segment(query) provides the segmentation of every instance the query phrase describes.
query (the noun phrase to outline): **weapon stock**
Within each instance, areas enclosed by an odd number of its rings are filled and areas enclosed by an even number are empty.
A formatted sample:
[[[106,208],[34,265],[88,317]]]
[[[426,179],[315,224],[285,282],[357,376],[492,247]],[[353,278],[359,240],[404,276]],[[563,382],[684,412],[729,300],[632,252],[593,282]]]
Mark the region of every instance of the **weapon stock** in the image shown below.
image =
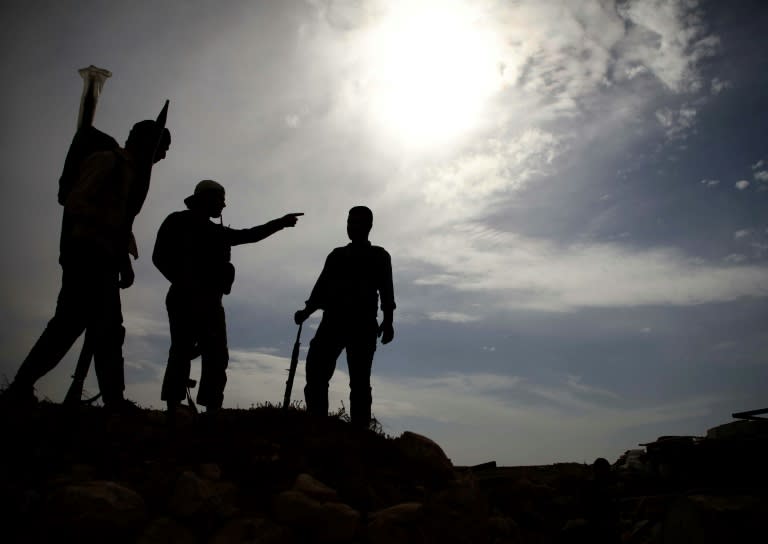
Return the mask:
[[[303,324],[299,324],[296,340],[292,352],[288,378],[286,382],[286,388],[283,403],[283,409],[287,409],[289,407],[292,388],[298,364],[300,345],[300,340]]]
[[[73,380],[68,390],[62,405],[73,407],[81,403],[83,392],[84,382],[88,373],[93,355],[92,343],[93,344],[92,334],[87,328],[86,330],[83,343],[73,376]],[[83,402],[89,404],[100,398],[101,393]]]

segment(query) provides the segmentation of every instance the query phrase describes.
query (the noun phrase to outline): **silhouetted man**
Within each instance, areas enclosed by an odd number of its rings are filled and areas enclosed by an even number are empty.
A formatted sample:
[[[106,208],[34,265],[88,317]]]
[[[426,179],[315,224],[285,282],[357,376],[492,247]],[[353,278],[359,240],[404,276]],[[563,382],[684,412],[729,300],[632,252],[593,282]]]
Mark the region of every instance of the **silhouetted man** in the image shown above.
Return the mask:
[[[212,413],[222,406],[229,357],[228,353],[225,315],[221,298],[230,292],[234,277],[234,268],[230,261],[231,246],[257,242],[287,227],[294,227],[302,213],[291,213],[261,225],[246,229],[235,229],[214,223],[209,219],[220,217],[225,204],[225,190],[218,182],[204,179],[197,184],[192,195],[184,200],[187,210],[172,213],[165,220],[159,229],[153,254],[153,263],[171,283],[166,299],[170,328],[171,344],[167,366],[162,387],[161,399],[167,402],[170,417],[174,416],[176,408],[185,397],[190,371],[190,362],[199,350],[202,360],[201,377],[196,401]]]
[[[334,249],[329,255],[304,309],[297,311],[294,318],[297,324],[303,323],[315,310],[324,310],[321,322],[310,345],[306,360],[306,385],[304,390],[307,409],[310,413],[323,416],[328,414],[328,386],[335,369],[337,357],[346,349],[350,383],[350,412],[352,424],[365,428],[370,425],[372,397],[370,382],[373,358],[378,335],[384,345],[394,339],[393,314],[395,306],[390,255],[384,248],[371,245],[368,238],[373,222],[373,213],[366,206],[357,206],[350,209],[347,222],[347,233],[352,243]],[[376,322],[380,295],[383,318],[381,325]]]
[[[134,124],[124,147],[91,154],[82,163],[75,177],[65,166],[65,176],[70,176],[71,187],[59,195],[64,205],[60,249],[60,261],[63,273],[55,314],[19,369],[9,391],[10,399],[34,401],[34,383],[55,367],[86,328],[93,339],[94,364],[98,383],[106,409],[117,410],[135,406],[124,398],[124,367],[122,353],[124,332],[119,289],[133,284],[133,274],[129,254],[133,242],[132,227],[135,216],[139,213],[148,192],[152,164],[164,158],[170,144],[170,133],[151,119]]]

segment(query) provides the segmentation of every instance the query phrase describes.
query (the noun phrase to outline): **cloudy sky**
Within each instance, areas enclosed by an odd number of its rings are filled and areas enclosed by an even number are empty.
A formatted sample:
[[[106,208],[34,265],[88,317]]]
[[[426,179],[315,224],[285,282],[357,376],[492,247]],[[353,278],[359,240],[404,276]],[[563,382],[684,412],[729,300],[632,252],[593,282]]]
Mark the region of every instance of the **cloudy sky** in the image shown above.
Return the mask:
[[[149,260],[157,228],[202,178],[218,179],[228,190],[224,224],[247,228],[292,211],[305,212],[297,227],[233,251],[238,280],[226,300],[231,358],[225,407],[281,401],[295,328],[291,314],[302,306],[330,249],[346,243],[345,214],[352,205],[368,204],[376,215],[371,239],[392,254],[397,304],[395,342],[378,349],[374,366],[374,412],[390,435],[410,429],[436,439],[456,463],[536,464],[609,458],[665,434],[702,434],[737,411],[768,407],[768,43],[768,9],[761,1],[614,0],[385,0],[82,2],[3,1],[2,83],[2,285],[0,374],[10,380],[53,312],[59,287],[57,182],[75,125],[82,84],[76,69],[93,64],[113,71],[102,93],[94,124],[123,142],[133,121],[154,117],[168,97],[173,142],[167,159],[156,166],[148,199],[135,225],[140,253],[135,286],[123,293],[127,397],[157,408],[169,341],[164,299],[168,284]],[[38,396],[62,400],[80,345],[38,385]],[[332,406],[339,407],[349,393],[343,356],[332,384]],[[293,398],[300,398],[305,376],[300,367]],[[312,329],[304,332],[302,357],[311,337]]]

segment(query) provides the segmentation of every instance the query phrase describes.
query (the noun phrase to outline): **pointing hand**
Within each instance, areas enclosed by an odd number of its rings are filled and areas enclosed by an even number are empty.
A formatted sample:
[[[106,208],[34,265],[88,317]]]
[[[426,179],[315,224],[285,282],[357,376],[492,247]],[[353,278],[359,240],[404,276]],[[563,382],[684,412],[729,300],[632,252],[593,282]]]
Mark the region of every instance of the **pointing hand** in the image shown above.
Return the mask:
[[[285,227],[293,227],[296,225],[299,216],[303,216],[305,214],[302,212],[295,213],[290,213],[283,216],[280,220],[281,224]]]

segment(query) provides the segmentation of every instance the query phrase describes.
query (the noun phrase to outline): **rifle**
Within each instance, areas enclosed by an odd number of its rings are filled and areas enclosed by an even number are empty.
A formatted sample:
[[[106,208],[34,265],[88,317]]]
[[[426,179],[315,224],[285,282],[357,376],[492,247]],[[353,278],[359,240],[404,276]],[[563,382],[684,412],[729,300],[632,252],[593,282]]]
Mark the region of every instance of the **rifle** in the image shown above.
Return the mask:
[[[290,398],[293,384],[298,364],[300,345],[300,339],[303,323],[299,325],[298,332],[291,356],[291,360],[288,377],[286,384],[286,389],[283,402],[283,409],[287,410],[290,404]]]

